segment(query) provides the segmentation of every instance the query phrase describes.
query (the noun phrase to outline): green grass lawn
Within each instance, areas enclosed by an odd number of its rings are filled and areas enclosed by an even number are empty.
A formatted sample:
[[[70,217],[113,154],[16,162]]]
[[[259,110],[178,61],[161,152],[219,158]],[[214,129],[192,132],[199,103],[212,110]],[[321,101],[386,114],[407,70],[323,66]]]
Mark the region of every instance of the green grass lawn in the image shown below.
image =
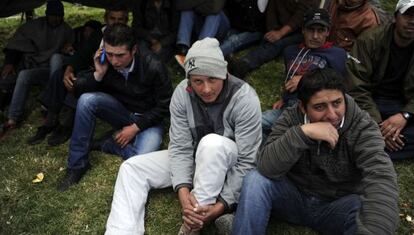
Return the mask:
[[[116,156],[93,152],[90,157],[93,167],[79,184],[63,194],[56,191],[56,186],[65,172],[68,150],[68,143],[61,146],[52,148],[47,146],[45,142],[35,146],[29,146],[24,142],[27,138],[35,133],[36,129],[41,123],[40,106],[36,101],[38,90],[32,92],[28,107],[29,114],[21,126],[0,143],[0,234],[103,234],[111,203],[114,184],[121,159]],[[146,217],[146,229],[148,234],[176,234],[181,224],[180,207],[176,195],[170,189],[152,191],[148,201]],[[283,64],[279,61],[275,61],[264,66],[259,70],[249,75],[247,80],[256,90],[261,100],[262,110],[267,110],[275,100],[279,98],[280,84],[284,76]],[[402,217],[398,234],[414,234],[414,225],[405,220],[405,215],[414,215],[413,201],[414,197],[414,161],[404,161],[395,163],[395,167],[398,173],[398,178],[400,194],[400,205]],[[102,10],[66,4],[66,19],[72,26],[78,26],[88,19],[102,20]],[[269,230],[269,234],[315,234],[312,230],[302,227],[272,220]],[[2,48],[19,23],[19,18],[0,19],[0,48]],[[176,85],[183,77],[176,66],[170,66],[170,73]],[[31,182],[39,171],[45,174],[43,182],[35,184]],[[386,9],[391,10],[394,6],[395,0],[386,3]],[[204,233],[209,234],[215,233],[211,225]],[[36,11],[38,15],[43,15],[44,7]],[[0,65],[4,56],[0,54]],[[97,124],[103,129],[102,124]]]

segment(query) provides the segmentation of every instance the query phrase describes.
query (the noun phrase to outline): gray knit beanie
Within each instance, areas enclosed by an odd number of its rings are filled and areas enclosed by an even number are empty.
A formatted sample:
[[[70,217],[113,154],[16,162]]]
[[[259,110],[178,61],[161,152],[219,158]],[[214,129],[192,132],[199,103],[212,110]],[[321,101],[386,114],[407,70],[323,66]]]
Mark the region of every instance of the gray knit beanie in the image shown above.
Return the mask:
[[[193,74],[198,75],[202,75],[220,79],[226,79],[227,75],[227,63],[224,59],[223,54],[219,46],[219,42],[214,38],[205,38],[195,42],[189,50],[187,54],[184,62],[184,66],[187,78]]]

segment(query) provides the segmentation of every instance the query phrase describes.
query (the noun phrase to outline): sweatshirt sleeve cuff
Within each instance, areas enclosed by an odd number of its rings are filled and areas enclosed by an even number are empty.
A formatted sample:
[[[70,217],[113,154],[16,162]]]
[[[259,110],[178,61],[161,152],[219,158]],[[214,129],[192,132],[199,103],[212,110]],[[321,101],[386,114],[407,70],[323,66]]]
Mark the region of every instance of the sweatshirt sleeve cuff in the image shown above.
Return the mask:
[[[174,191],[177,192],[178,192],[179,189],[183,187],[185,187],[191,190],[192,189],[192,185],[190,184],[185,183],[181,184],[177,184],[179,185],[175,186]]]
[[[224,213],[230,213],[234,211],[236,206],[236,204],[234,203],[230,205],[219,195],[217,199],[220,202],[224,205],[225,209],[224,208]]]

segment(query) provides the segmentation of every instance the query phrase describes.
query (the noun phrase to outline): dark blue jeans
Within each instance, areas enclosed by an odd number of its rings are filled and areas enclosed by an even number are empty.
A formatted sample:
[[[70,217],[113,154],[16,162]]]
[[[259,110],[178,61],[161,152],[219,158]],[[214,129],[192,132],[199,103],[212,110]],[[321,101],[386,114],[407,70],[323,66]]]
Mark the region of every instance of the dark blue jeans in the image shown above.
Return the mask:
[[[88,155],[95,128],[97,117],[109,123],[114,128],[119,130],[126,126],[136,122],[139,118],[140,114],[131,113],[117,100],[108,94],[100,92],[84,93],[79,99],[76,110],[74,127],[71,138],[69,150],[68,169],[77,169],[85,167],[89,163]],[[102,151],[113,154],[119,155],[125,159],[127,159],[132,156],[146,153],[158,150],[162,141],[163,129],[162,124],[145,129],[137,134],[126,147],[122,148],[116,144],[111,135],[105,140],[102,147]]]
[[[231,29],[227,34],[226,38],[223,41],[220,46],[224,56],[228,56],[230,54],[246,48],[258,42],[262,39],[263,35],[263,33],[259,32],[252,32],[244,31],[246,32],[235,30],[237,29]]]
[[[278,119],[286,108],[291,107],[292,107],[296,104],[298,100],[296,99],[288,99],[280,109],[275,109],[267,110],[262,113],[262,145],[265,144],[274,124]]]
[[[218,14],[214,14],[203,17],[202,15],[195,13],[192,9],[187,11],[182,11],[180,20],[179,29],[177,35],[177,44],[182,44],[191,47],[191,38],[193,30],[197,34],[198,41],[207,37],[216,38],[220,40],[224,39],[226,33],[230,27],[229,21],[225,15],[222,11]]]
[[[63,80],[64,66],[51,75],[49,79],[47,84],[45,88],[41,93],[39,97],[39,100],[48,110],[57,114],[59,113],[63,106],[65,104],[74,109],[76,108],[77,99],[73,97],[73,93],[68,93],[64,85]],[[65,102],[67,96],[72,98],[70,103]],[[63,63],[65,64],[67,61],[66,57]]]
[[[62,71],[63,61],[65,56],[60,54],[53,54],[50,60],[50,67],[41,68],[25,69],[19,72],[13,94],[9,109],[8,118],[14,120],[18,121],[22,118],[26,102],[29,95],[30,89],[33,85],[39,85],[44,86],[47,84],[50,77],[57,76],[61,75]]]
[[[414,122],[406,124],[408,125],[402,130],[401,134],[404,135],[405,145],[402,150],[397,151],[393,152],[386,150],[392,160],[398,160],[403,159],[414,158]],[[382,97],[375,97],[374,100],[381,115],[383,121],[384,120],[393,115],[399,113],[404,106],[402,102],[398,100],[394,100]]]
[[[323,234],[355,234],[357,228],[356,221],[356,217],[361,205],[359,195],[351,194],[336,200],[326,199],[308,195],[298,190],[296,186],[288,179],[284,177],[278,180],[271,180],[263,176],[256,170],[252,170],[244,179],[238,206],[233,226],[232,234],[255,235],[265,234],[270,215],[291,223],[308,226]]]
[[[278,57],[283,51],[287,46],[301,43],[303,39],[303,35],[299,32],[294,33],[290,34],[273,43],[267,41],[263,41],[263,43],[257,48],[251,51],[240,59],[246,62],[249,68],[249,71],[259,68],[262,65]]]

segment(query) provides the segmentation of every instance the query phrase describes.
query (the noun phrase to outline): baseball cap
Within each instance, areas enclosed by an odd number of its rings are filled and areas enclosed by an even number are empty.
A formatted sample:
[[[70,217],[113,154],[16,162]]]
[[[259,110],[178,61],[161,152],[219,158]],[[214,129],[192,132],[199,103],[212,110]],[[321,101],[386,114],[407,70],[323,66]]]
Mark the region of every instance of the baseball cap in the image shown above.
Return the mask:
[[[304,27],[306,27],[314,24],[318,24],[328,27],[332,26],[331,25],[331,19],[329,13],[324,9],[308,9],[304,14],[304,21],[303,19]]]
[[[404,14],[409,8],[414,7],[414,0],[402,0],[398,1],[398,2],[396,6],[395,12],[399,11],[402,14]]]

